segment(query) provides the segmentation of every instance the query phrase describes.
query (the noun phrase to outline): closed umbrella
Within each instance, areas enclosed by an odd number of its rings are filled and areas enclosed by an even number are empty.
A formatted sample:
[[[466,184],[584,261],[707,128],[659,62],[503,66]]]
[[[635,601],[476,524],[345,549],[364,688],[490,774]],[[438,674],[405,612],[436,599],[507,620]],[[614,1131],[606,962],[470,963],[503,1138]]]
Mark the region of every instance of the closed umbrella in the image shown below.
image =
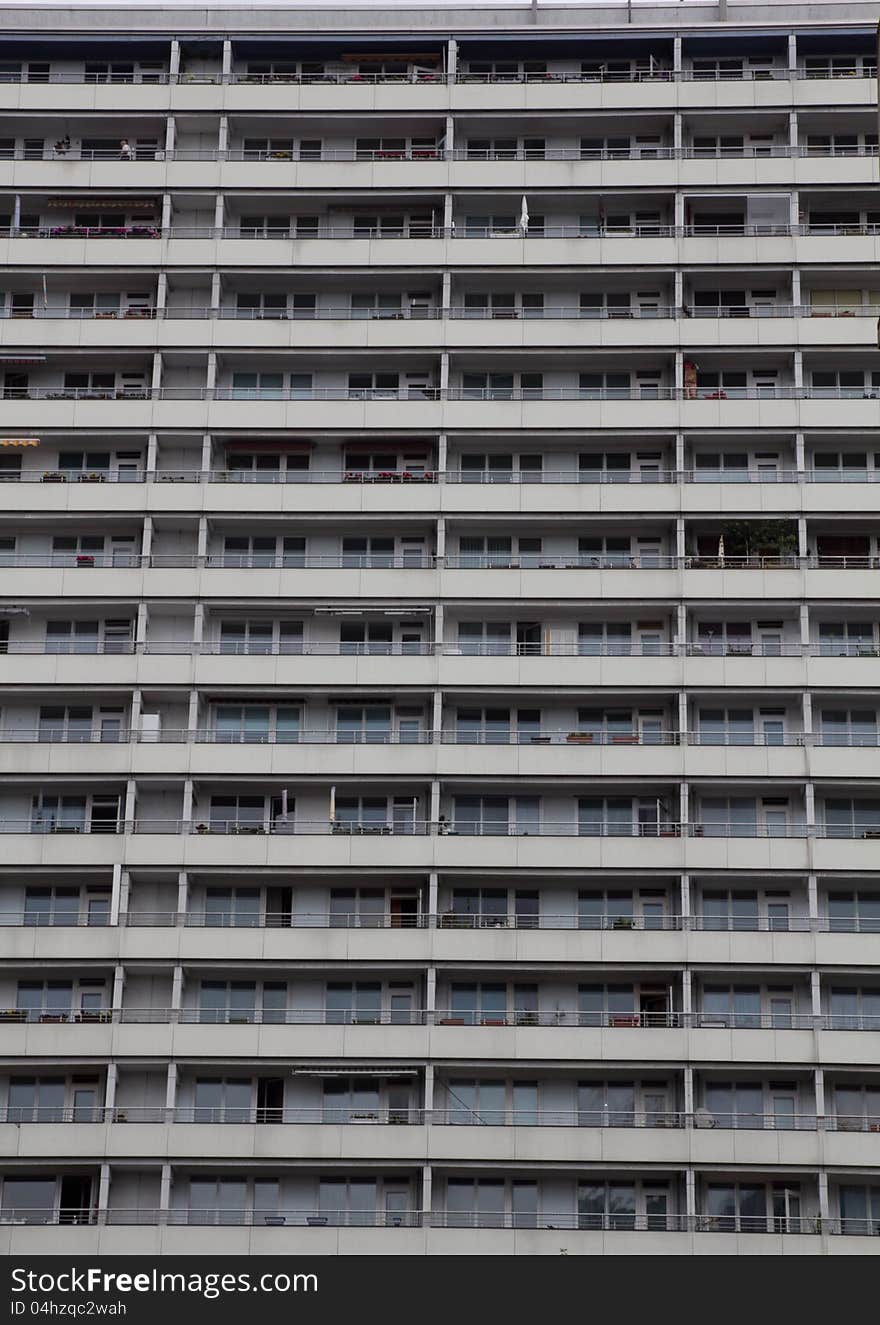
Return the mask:
[[[523,194],[521,204],[520,227],[523,234],[528,234],[529,218],[529,214],[527,198]]]

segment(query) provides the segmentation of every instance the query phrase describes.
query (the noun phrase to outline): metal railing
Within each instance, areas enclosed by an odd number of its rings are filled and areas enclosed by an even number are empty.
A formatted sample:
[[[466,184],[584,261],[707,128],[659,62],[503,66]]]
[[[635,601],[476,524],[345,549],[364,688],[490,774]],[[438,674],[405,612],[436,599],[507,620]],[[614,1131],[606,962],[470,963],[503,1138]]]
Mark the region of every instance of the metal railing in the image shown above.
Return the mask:
[[[559,320],[598,321],[659,320],[677,318],[719,319],[863,317],[876,321],[880,306],[865,304],[822,305],[798,304],[721,305],[708,307],[700,305],[609,306],[549,305],[543,307],[475,308],[459,305],[364,309],[343,305],[262,309],[221,306],[163,306],[104,308],[76,308],[66,304],[40,305],[29,308],[0,305],[0,320],[218,320],[275,322],[294,321],[428,321],[441,319],[489,321],[554,321]]]
[[[461,221],[449,228],[439,225],[418,225],[406,230],[377,227],[329,226],[320,230],[297,231],[288,223],[259,228],[236,225],[215,226],[176,224],[166,229],[152,223],[105,227],[64,224],[17,227],[0,227],[0,237],[13,238],[158,240],[227,239],[305,241],[330,239],[337,240],[516,239],[520,240],[561,239],[644,238],[723,237],[880,236],[880,222],[852,222],[843,220],[835,223],[728,223],[679,226],[656,222],[617,226],[568,224],[532,226],[526,231],[518,225],[497,227],[469,226]]]
[[[248,929],[308,928],[329,929],[400,929],[507,930],[525,931],[555,929],[588,932],[674,932],[681,931],[739,933],[771,932],[880,934],[880,916],[812,916],[797,913],[786,915],[641,915],[617,913],[598,914],[575,911],[546,911],[528,914],[459,911],[452,909],[436,913],[344,912],[326,907],[319,911],[225,910],[132,910],[120,914],[118,924],[133,927],[243,928]],[[109,911],[99,916],[85,912],[37,912],[20,908],[0,910],[0,926],[37,928],[56,927],[105,927],[112,924]]]
[[[733,644],[709,640],[684,644],[668,642],[583,644],[552,641],[530,644],[506,644],[484,641],[462,643],[444,642],[365,642],[305,641],[298,643],[279,643],[175,640],[121,641],[55,641],[14,639],[0,643],[0,656],[117,656],[150,655],[196,657],[204,656],[253,657],[417,657],[520,658],[648,658],[671,657],[761,659],[775,658],[872,659],[880,658],[880,644],[773,643]]]
[[[689,469],[659,468],[650,470],[585,468],[525,470],[470,470],[457,468],[446,470],[364,470],[340,466],[330,469],[253,470],[232,468],[202,469],[105,469],[93,471],[36,468],[0,472],[0,483],[233,483],[255,485],[330,483],[397,485],[419,483],[442,483],[513,486],[550,484],[611,485],[693,483],[711,484],[866,483],[880,482],[880,469],[813,470],[779,469]]]
[[[0,1024],[99,1025],[123,1024],[138,1025],[288,1026],[307,1025],[358,1027],[425,1026],[487,1029],[558,1028],[625,1030],[681,1029],[858,1032],[880,1032],[880,1013],[810,1013],[793,1010],[767,1011],[656,1011],[583,1009],[557,1006],[552,1009],[489,1010],[439,1007],[435,1010],[412,1008],[263,1008],[251,1005],[236,1008],[213,1007],[139,1008],[126,1006],[91,1010],[0,1008]]]
[[[554,1230],[598,1232],[683,1232],[732,1234],[877,1236],[880,1232],[880,1219],[870,1218],[774,1215],[706,1214],[600,1212],[506,1212],[430,1210],[330,1210],[322,1208],[245,1209],[184,1207],[175,1209],[149,1207],[65,1208],[6,1207],[0,1211],[0,1224],[42,1225],[46,1226],[67,1225],[192,1226],[268,1228],[291,1227],[358,1227],[459,1229]]]
[[[441,557],[430,554],[333,554],[319,555],[296,552],[256,553],[161,554],[114,551],[77,552],[73,551],[30,553],[0,552],[0,567],[10,569],[34,568],[119,569],[175,569],[298,570],[327,569],[360,570],[604,570],[743,570],[816,569],[875,570],[880,568],[880,556],[800,556],[788,553],[766,556],[724,556],[608,553],[578,553],[557,555],[536,553],[514,555],[471,553]]]

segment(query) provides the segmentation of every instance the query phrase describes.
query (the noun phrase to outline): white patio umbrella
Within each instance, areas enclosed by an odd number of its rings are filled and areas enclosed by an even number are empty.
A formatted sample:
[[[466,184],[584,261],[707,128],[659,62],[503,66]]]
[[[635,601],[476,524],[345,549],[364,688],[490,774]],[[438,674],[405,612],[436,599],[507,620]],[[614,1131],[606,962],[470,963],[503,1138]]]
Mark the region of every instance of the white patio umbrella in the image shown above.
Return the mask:
[[[521,202],[520,227],[523,234],[527,234],[529,225],[529,214],[527,198],[523,194]]]

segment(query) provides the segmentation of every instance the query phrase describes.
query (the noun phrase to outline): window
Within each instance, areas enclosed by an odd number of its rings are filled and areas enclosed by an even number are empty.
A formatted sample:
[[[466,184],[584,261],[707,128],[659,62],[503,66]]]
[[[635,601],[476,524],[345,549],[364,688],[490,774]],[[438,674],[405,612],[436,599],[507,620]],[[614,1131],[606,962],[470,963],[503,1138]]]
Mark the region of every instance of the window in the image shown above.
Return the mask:
[[[206,890],[204,905],[204,925],[212,927],[258,927],[261,923],[261,896],[258,888],[219,888],[213,887]]]
[[[197,1078],[194,1084],[192,1122],[209,1124],[226,1123],[241,1123],[251,1121],[252,1113],[251,1104],[253,1089],[251,1079]]]

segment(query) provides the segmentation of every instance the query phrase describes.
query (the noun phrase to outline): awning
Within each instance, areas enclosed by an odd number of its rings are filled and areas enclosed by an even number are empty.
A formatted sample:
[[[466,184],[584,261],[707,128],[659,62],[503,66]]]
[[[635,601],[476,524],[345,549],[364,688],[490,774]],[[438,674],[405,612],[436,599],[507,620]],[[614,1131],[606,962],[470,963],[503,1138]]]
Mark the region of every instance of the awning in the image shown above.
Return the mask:
[[[116,208],[129,211],[142,210],[156,210],[159,205],[158,200],[145,198],[112,197],[96,198],[92,196],[87,198],[75,197],[55,197],[48,199],[47,207],[57,209],[99,210],[105,208]]]
[[[40,438],[0,438],[0,447],[34,447],[40,444]]]

